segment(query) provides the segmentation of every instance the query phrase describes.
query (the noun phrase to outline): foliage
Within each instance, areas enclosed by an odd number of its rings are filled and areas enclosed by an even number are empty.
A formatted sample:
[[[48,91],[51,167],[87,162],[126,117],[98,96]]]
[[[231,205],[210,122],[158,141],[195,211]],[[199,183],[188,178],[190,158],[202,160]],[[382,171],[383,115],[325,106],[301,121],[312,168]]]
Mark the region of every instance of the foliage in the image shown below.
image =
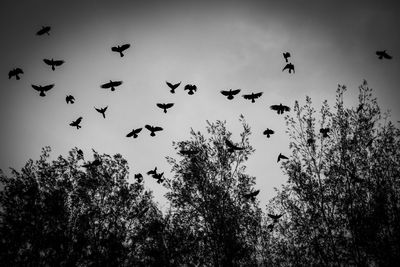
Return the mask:
[[[361,266],[373,265],[389,266],[400,259],[400,131],[388,119],[388,115],[381,115],[376,99],[372,97],[372,91],[365,81],[359,88],[359,106],[355,108],[344,108],[343,97],[346,90],[346,86],[338,86],[336,102],[333,113],[325,100],[321,109],[318,120],[309,96],[304,107],[295,102],[294,116],[286,116],[288,131],[291,138],[290,146],[292,153],[290,160],[284,163],[283,167],[289,179],[270,203],[269,208],[285,211],[279,226],[267,241],[269,245],[268,262],[275,265],[288,266],[296,265],[309,266],[313,265],[332,266],[352,265]],[[320,131],[321,127],[330,129],[327,138]]]
[[[150,265],[148,254],[159,247],[153,242],[157,237],[152,228],[160,215],[153,203],[151,193],[144,190],[143,185],[137,181],[131,184],[127,183],[128,175],[128,164],[119,154],[112,157],[94,152],[94,162],[84,162],[83,154],[79,153],[77,149],[73,149],[67,158],[60,157],[50,163],[49,158],[50,148],[46,147],[38,161],[29,160],[20,172],[13,170],[10,178],[1,173],[0,182],[5,186],[0,195],[1,208],[0,213],[0,261],[4,265],[11,265],[58,266],[143,265]]]

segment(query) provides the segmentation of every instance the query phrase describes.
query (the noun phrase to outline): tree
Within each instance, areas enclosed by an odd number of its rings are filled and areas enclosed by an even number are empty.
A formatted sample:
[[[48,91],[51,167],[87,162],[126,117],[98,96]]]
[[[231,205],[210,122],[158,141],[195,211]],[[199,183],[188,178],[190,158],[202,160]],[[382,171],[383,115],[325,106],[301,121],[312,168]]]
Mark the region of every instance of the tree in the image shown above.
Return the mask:
[[[166,196],[172,206],[169,213],[170,229],[170,237],[167,245],[170,257],[175,259],[174,265],[189,264],[199,264],[203,266],[237,266],[245,264],[255,264],[257,259],[258,234],[260,229],[261,211],[257,200],[246,199],[245,195],[254,191],[255,178],[245,174],[245,168],[244,163],[254,150],[249,143],[250,129],[241,115],[240,119],[243,129],[238,143],[231,139],[232,135],[226,128],[224,122],[208,123],[207,130],[208,138],[199,132],[191,131],[191,139],[186,141],[174,142],[173,145],[178,152],[179,160],[168,156],[167,161],[172,165],[173,177],[166,179],[165,185],[169,191]]]
[[[280,189],[277,196],[271,201],[269,208],[283,211],[284,215],[280,223],[280,227],[276,227],[267,242],[269,246],[268,262],[281,265],[307,265],[340,266],[344,265],[369,266],[391,266],[400,259],[400,179],[400,131],[391,123],[387,113],[382,116],[376,100],[372,95],[372,91],[365,80],[359,88],[359,106],[355,108],[345,108],[343,98],[346,86],[338,86],[335,109],[333,113],[325,100],[321,109],[318,120],[310,98],[306,97],[306,104],[302,107],[296,101],[294,109],[295,117],[287,116],[288,132],[291,138],[290,146],[292,153],[289,161],[283,163],[283,168],[289,178],[287,184]]]
[[[29,160],[20,172],[13,170],[10,178],[1,173],[0,181],[4,186],[4,190],[0,192],[0,238],[0,261],[3,265],[56,266],[95,266],[126,265],[147,266],[161,261],[163,254],[156,240],[157,234],[153,227],[162,217],[153,202],[151,192],[145,191],[143,185],[139,180],[128,184],[128,163],[118,154],[112,157],[94,152],[94,160],[85,162],[83,154],[76,148],[70,151],[67,158],[60,157],[49,163],[50,147],[45,147],[38,161]],[[150,255],[155,250],[161,251],[156,259]]]

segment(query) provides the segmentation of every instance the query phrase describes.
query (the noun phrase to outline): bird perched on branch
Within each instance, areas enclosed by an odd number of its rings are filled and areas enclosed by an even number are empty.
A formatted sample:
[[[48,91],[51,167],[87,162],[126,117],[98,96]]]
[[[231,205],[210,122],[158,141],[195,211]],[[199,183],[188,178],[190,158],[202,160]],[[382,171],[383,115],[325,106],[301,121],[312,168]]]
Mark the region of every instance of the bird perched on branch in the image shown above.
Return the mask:
[[[159,106],[159,108],[164,110],[164,113],[167,113],[167,109],[171,108],[174,104],[172,103],[158,103],[156,104],[158,108]]]
[[[231,88],[229,91],[223,90],[220,91],[222,95],[227,96],[228,101],[229,100],[231,100],[235,97],[233,96],[236,95],[242,90],[240,89],[232,90]]]
[[[376,51],[376,54],[381,61],[383,58],[388,59],[392,59],[392,56],[389,55],[386,51],[387,50],[382,50],[384,51]]]
[[[61,60],[54,60],[53,58],[51,59],[43,59],[44,63],[45,63],[50,66],[51,66],[51,68],[54,72],[56,65],[57,67],[62,65],[65,61]]]
[[[264,93],[262,92],[258,92],[260,93],[257,93],[245,94],[241,96],[245,99],[250,100],[251,100],[252,103],[255,103],[255,99],[259,98]]]
[[[283,54],[283,58],[284,57],[286,62],[288,62],[288,58],[292,56],[291,55],[289,52],[284,52]]]
[[[174,84],[169,83],[171,82],[166,82],[166,83],[171,90],[170,91],[171,93],[175,93],[175,89],[181,84],[181,82]]]
[[[320,131],[321,135],[322,133],[322,137],[326,138],[324,137],[329,137],[328,132],[329,134],[330,130],[329,128],[321,128]]]
[[[108,106],[107,106],[103,108],[99,108],[99,109],[95,107],[94,107],[96,111],[102,114],[103,118],[107,118],[105,116],[106,109],[107,111]]]
[[[74,96],[70,95],[67,95],[66,98],[66,103],[69,104],[73,104],[75,100]]]
[[[154,137],[155,136],[155,132],[160,131],[164,130],[163,129],[162,127],[155,126],[145,125],[145,128],[151,132],[150,135],[150,136]]]
[[[278,162],[281,160],[286,160],[289,158],[280,153],[278,156],[277,161]]]
[[[293,70],[293,73],[295,73],[295,69],[293,64],[291,63],[287,63],[289,64],[286,64],[284,68],[281,70],[283,71],[287,69],[290,74]]]
[[[78,129],[82,127],[78,124],[80,124],[82,120],[82,117],[80,117],[74,121],[70,123],[70,126],[76,127]]]
[[[39,92],[41,93],[39,95],[42,97],[46,96],[45,92],[49,91],[50,90],[54,87],[54,84],[50,84],[48,85],[43,86],[39,85],[31,85],[33,89],[34,89]]]
[[[20,76],[18,75],[23,74],[23,70],[20,68],[15,68],[11,70],[10,70],[8,74],[8,78],[11,79],[14,75],[16,79],[16,80],[20,80]]]
[[[139,129],[134,129],[129,133],[125,136],[127,137],[131,137],[136,138],[138,137],[138,133],[141,132],[142,128],[137,128]]]
[[[243,150],[245,149],[243,147],[239,147],[235,145],[227,139],[225,139],[225,143],[228,148],[228,152],[233,153],[231,152]]]
[[[196,85],[188,84],[187,84],[184,89],[184,90],[188,90],[188,94],[191,95],[193,95],[196,90],[197,92],[197,87]]]
[[[274,131],[268,128],[262,133],[268,137],[266,138],[270,138],[270,135],[274,134]]]
[[[123,51],[124,51],[130,47],[130,44],[125,44],[120,46],[118,45],[113,47],[110,49],[114,52],[118,52],[120,55],[120,57],[123,57],[124,56]]]
[[[243,197],[247,200],[255,201],[255,197],[259,194],[260,190],[256,190],[256,191],[251,192],[243,195]]]
[[[36,35],[40,36],[45,34],[50,35],[49,33],[51,29],[51,27],[49,26],[42,26],[42,28],[38,31],[37,31]]]
[[[283,114],[285,112],[289,112],[290,110],[291,109],[287,106],[281,104],[281,103],[278,105],[271,105],[270,108],[272,110],[277,111],[277,114]]]
[[[104,89],[111,89],[111,91],[115,91],[115,87],[121,86],[120,85],[124,82],[120,81],[114,81],[110,80],[110,81],[101,85],[100,87]]]

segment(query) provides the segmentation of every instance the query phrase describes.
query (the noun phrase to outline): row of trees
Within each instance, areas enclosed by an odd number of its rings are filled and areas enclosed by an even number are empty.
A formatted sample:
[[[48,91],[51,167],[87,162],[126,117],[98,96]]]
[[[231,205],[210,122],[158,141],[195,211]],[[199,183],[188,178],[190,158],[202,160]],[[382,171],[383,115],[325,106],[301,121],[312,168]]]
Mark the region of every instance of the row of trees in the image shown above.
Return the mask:
[[[256,199],[245,197],[249,193],[254,192],[255,178],[246,174],[245,163],[254,150],[249,142],[250,126],[240,117],[243,128],[238,146],[244,149],[237,151],[229,150],[225,141],[232,136],[223,122],[208,123],[206,135],[192,131],[190,140],[173,143],[179,157],[166,158],[172,167],[173,176],[165,179],[163,184],[168,190],[166,197],[170,204],[167,211],[161,212],[155,203],[151,192],[144,189],[141,179],[130,181],[128,163],[119,155],[111,156],[94,152],[94,161],[86,161],[82,152],[76,148],[70,151],[67,158],[61,157],[49,162],[50,149],[45,147],[39,160],[27,162],[21,171],[12,170],[11,175],[0,174],[0,181],[5,187],[0,193],[0,261],[2,265],[45,266],[305,266],[389,266],[400,259],[400,132],[388,119],[387,115],[382,115],[370,89],[365,82],[360,86],[359,107],[347,108],[343,105],[344,86],[339,86],[333,111],[325,101],[319,114],[315,111],[308,97],[304,106],[295,103],[294,114],[286,118],[292,156],[281,166],[289,179],[263,211]],[[268,215],[277,212],[284,215],[278,219],[273,219]],[[318,131],[322,128],[329,128],[324,135]]]

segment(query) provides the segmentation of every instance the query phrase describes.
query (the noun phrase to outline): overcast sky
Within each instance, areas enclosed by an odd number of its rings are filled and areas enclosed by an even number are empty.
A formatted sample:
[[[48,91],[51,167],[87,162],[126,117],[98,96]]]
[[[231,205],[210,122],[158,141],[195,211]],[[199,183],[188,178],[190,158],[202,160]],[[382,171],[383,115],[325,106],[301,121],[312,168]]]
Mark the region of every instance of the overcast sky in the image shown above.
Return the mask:
[[[339,83],[349,87],[345,103],[356,106],[358,87],[365,78],[374,91],[383,110],[391,109],[394,122],[399,120],[400,49],[400,8],[396,1],[163,1],[14,1],[2,0],[0,4],[1,37],[0,80],[2,94],[0,100],[1,139],[0,169],[6,170],[10,166],[19,169],[30,158],[37,159],[43,146],[51,145],[54,156],[65,155],[73,147],[81,147],[88,156],[92,149],[109,154],[121,153],[129,162],[132,176],[138,172],[144,173],[156,166],[169,175],[170,166],[166,163],[165,156],[175,156],[171,143],[189,138],[190,128],[205,132],[206,120],[226,120],[228,128],[233,132],[233,141],[239,140],[240,129],[239,115],[243,114],[252,128],[251,142],[256,151],[247,164],[247,173],[256,176],[257,186],[261,191],[259,198],[263,206],[273,195],[273,188],[287,181],[275,159],[279,153],[289,154],[284,118],[269,110],[269,105],[282,103],[293,107],[295,99],[303,103],[306,95],[310,96],[318,110],[324,98],[333,106],[335,91]],[[264,92],[263,96],[253,104],[240,97],[228,102],[218,91],[241,88],[243,93]],[[128,132],[146,124],[158,125],[166,129],[153,139],[145,128],[136,140],[124,137]],[[295,65],[296,74],[281,72],[285,63],[281,53],[286,50],[292,54],[290,61]],[[162,202],[163,189],[153,179],[145,176],[145,185],[154,191],[158,201]],[[42,99],[30,84],[44,84],[55,83],[55,87]],[[42,62],[44,58],[64,59],[66,63],[54,71]],[[111,79],[125,82],[115,91],[103,90],[99,85]],[[125,43],[132,45],[122,58],[110,50],[111,46]],[[21,80],[8,79],[8,71],[18,66],[24,70]],[[155,106],[157,102],[174,102],[175,106],[165,114]],[[378,60],[374,51],[385,49],[393,56],[393,60]],[[165,81],[182,82],[175,95],[169,93]],[[198,90],[192,97],[183,91],[184,84],[197,84]],[[42,25],[53,27],[49,36],[35,36]],[[83,117],[82,128],[78,130],[67,124],[79,117]],[[277,131],[273,138],[267,139],[261,134],[267,127]],[[104,120],[93,107],[109,106]],[[71,93],[76,99],[75,105],[67,105],[64,98]]]

